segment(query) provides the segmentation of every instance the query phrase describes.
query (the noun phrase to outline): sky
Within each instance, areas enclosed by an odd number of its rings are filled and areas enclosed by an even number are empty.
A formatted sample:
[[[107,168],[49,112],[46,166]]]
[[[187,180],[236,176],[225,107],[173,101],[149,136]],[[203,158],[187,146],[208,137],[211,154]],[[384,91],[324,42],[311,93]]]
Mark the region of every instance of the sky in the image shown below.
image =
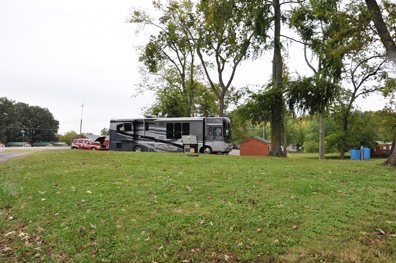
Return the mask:
[[[149,10],[152,2],[148,0],[119,0],[115,1],[95,0],[71,0],[67,1],[53,0],[0,0],[0,97],[48,109],[60,123],[58,133],[63,134],[69,131],[79,132],[81,116],[83,120],[82,133],[99,134],[101,129],[109,127],[110,119],[142,117],[142,108],[155,103],[152,94],[146,93],[135,98],[137,85],[140,81],[138,54],[134,47],[147,43],[149,35],[156,31],[147,28],[140,34],[136,34],[136,25],[126,22],[133,6]],[[244,61],[237,71],[233,84],[236,88],[254,84],[261,85],[267,82],[272,70],[272,55],[270,51],[257,61]],[[288,65],[292,73],[297,70],[302,74],[312,74],[304,62],[302,46],[293,43],[288,53]],[[358,100],[359,107],[364,110],[378,110],[383,108],[385,101],[378,95],[364,100]]]

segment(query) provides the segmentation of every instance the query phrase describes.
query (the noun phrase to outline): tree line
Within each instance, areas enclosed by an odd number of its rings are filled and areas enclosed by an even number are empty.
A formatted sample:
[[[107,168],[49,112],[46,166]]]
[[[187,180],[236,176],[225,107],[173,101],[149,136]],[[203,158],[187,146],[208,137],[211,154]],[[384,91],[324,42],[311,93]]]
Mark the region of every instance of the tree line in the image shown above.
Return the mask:
[[[320,159],[324,159],[326,144],[331,134],[325,133],[328,121],[337,120],[338,126],[337,144],[343,158],[354,134],[351,129],[356,117],[356,99],[368,97],[375,92],[380,92],[391,99],[395,90],[395,80],[390,73],[396,66],[395,26],[396,4],[388,0],[382,0],[379,5],[375,0],[356,1],[328,0],[293,1],[271,0],[264,1],[252,0],[169,0],[165,1],[152,1],[155,13],[134,8],[128,22],[138,25],[137,34],[149,26],[156,30],[145,45],[139,47],[142,78],[136,96],[149,90],[155,93],[156,102],[145,109],[145,113],[160,116],[205,116],[215,113],[219,116],[232,115],[243,122],[248,120],[254,125],[269,125],[272,145],[271,155],[285,157],[281,146],[288,140],[288,121],[296,116],[306,114],[318,117],[318,150]],[[258,92],[237,88],[232,85],[235,74],[242,61],[259,59],[266,52],[273,52],[272,75]],[[287,58],[282,54],[290,41],[302,46],[306,65],[311,69],[311,74],[298,73],[296,77],[288,72]],[[392,98],[390,104],[384,105],[384,109],[392,109]],[[291,35],[281,34],[286,26]],[[396,151],[394,153],[393,164],[396,164]]]
[[[387,109],[376,111],[361,111],[356,109],[351,112],[351,116],[349,124],[349,135],[347,139],[345,148],[349,150],[354,147],[365,146],[373,149],[376,141],[385,142],[392,142],[396,123],[396,118],[395,114]],[[305,116],[291,117],[286,120],[286,125],[288,129],[287,138],[281,149],[285,149],[291,144],[295,144],[296,148],[302,148],[304,152],[315,153],[319,152],[319,133],[317,132],[319,127],[319,116],[303,115]],[[253,125],[251,121],[242,119],[234,113],[230,115],[233,123],[232,130],[233,142],[236,146],[242,141],[253,136],[263,137],[267,139],[271,138],[271,123],[261,123],[257,125]],[[325,152],[330,153],[341,152],[343,148],[342,142],[343,132],[343,124],[342,120],[336,112],[328,112],[325,117],[326,120],[325,125],[326,134],[325,141]]]
[[[27,142],[31,144],[38,142],[57,142],[58,138],[56,135],[59,128],[59,121],[55,119],[51,112],[46,108],[42,108],[38,106],[31,106],[25,103],[10,100],[3,96],[0,100],[0,142],[6,144],[9,142]]]

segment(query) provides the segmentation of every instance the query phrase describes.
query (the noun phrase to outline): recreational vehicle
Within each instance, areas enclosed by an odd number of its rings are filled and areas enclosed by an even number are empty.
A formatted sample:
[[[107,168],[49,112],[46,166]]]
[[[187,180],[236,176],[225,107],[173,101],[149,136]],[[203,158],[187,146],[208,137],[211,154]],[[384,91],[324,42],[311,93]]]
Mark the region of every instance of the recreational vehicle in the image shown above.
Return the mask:
[[[110,150],[121,151],[134,151],[139,152],[143,151],[160,152],[184,152],[188,143],[188,150],[192,152],[209,154],[214,153],[221,153],[228,154],[232,149],[230,120],[226,117],[196,117],[174,118],[146,118],[136,119],[115,119],[110,121]]]

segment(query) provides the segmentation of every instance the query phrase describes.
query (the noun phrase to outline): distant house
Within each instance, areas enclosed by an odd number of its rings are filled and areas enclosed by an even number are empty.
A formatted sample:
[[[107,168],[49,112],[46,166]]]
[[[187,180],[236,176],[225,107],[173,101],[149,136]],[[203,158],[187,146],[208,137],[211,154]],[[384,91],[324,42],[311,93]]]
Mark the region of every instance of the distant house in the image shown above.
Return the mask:
[[[53,145],[54,146],[58,146],[56,147],[63,146],[67,146],[69,145],[65,142],[56,142],[52,143]]]
[[[110,136],[108,135],[94,135],[86,134],[82,134],[73,139],[81,138],[88,139],[92,139],[94,141],[99,137],[104,136],[106,137],[104,143],[102,143],[108,147],[109,147],[109,142]]]
[[[52,143],[48,142],[36,142],[31,146],[36,147],[50,147],[54,146]]]
[[[4,148],[5,146],[5,144],[1,143],[0,144],[0,148]]]
[[[6,144],[6,147],[31,147],[31,145],[27,142],[10,142]]]
[[[371,149],[370,155],[373,157],[389,157],[389,156],[391,152],[392,142],[386,142],[378,141],[374,143],[374,149]]]
[[[254,136],[240,143],[240,155],[243,156],[267,156],[271,148],[271,142],[265,139],[258,137]]]

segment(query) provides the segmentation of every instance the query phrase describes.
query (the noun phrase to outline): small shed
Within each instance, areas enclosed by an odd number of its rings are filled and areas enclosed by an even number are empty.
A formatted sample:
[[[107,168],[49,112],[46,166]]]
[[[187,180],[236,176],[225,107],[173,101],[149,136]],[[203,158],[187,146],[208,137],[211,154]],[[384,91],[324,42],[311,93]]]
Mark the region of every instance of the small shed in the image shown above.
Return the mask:
[[[27,142],[11,142],[7,143],[6,147],[31,147],[31,145]]]
[[[243,156],[267,156],[271,148],[271,142],[265,139],[255,136],[252,137],[240,143],[240,155]]]
[[[5,144],[1,143],[0,144],[0,148],[4,148],[5,146]]]
[[[374,144],[375,149],[371,149],[371,156],[374,157],[389,157],[392,151],[392,142],[388,142],[376,141]]]

